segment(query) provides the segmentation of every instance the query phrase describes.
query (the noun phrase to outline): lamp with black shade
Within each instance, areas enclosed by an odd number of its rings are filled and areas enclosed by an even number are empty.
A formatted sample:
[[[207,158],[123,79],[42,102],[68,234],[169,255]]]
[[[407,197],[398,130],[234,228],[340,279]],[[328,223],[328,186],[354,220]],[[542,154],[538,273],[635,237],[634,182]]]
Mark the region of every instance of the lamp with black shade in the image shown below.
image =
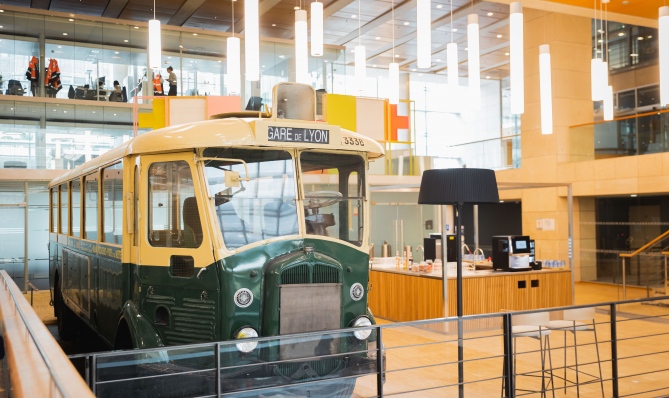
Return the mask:
[[[495,172],[487,169],[480,169],[463,168],[459,169],[441,169],[425,171],[422,177],[418,200],[418,204],[437,205],[444,206],[442,214],[446,214],[446,205],[454,205],[455,216],[457,271],[457,306],[458,326],[458,357],[459,393],[460,397],[464,397],[464,376],[463,364],[464,354],[462,341],[463,337],[463,329],[462,318],[463,314],[462,297],[462,262],[461,229],[461,210],[463,204],[499,203],[499,196]],[[443,272],[442,276],[444,316],[448,318],[447,288],[446,235],[442,228]]]

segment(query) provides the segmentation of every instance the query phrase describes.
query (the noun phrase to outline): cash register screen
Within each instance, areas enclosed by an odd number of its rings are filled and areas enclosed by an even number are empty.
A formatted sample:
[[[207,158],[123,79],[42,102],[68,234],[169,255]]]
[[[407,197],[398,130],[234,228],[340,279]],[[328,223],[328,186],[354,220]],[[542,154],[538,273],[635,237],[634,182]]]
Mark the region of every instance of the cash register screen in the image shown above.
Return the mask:
[[[515,241],[515,249],[519,250],[523,249],[527,249],[527,242],[523,240],[519,240]]]

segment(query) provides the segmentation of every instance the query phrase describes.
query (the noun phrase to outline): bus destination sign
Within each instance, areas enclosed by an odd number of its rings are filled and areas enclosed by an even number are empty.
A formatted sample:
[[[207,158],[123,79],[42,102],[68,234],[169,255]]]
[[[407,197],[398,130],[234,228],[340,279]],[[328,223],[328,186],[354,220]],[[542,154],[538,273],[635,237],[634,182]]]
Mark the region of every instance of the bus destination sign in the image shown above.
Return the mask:
[[[278,127],[268,126],[268,141],[283,142],[295,142],[304,143],[325,144],[329,144],[329,130],[319,129],[315,129],[283,127]]]

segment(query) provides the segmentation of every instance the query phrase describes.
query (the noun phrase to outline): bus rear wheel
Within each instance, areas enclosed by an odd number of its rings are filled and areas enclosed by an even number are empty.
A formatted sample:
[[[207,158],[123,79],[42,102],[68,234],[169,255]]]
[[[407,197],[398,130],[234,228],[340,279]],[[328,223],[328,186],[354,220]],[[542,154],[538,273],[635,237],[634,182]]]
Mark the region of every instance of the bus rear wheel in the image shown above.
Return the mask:
[[[77,315],[65,304],[60,291],[58,288],[57,295],[58,304],[57,302],[57,323],[59,336],[64,341],[71,341],[77,338],[79,329],[78,327],[79,321]]]

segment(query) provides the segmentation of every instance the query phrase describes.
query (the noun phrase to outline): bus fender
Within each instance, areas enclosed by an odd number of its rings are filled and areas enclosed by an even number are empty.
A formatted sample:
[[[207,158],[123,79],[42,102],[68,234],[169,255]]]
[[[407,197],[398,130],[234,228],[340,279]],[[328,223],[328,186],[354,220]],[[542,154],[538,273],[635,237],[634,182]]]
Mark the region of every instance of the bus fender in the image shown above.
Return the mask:
[[[164,347],[164,344],[157,330],[153,325],[151,321],[139,311],[134,302],[128,300],[123,307],[123,317],[127,322],[134,344],[135,348],[141,349],[146,348]]]

